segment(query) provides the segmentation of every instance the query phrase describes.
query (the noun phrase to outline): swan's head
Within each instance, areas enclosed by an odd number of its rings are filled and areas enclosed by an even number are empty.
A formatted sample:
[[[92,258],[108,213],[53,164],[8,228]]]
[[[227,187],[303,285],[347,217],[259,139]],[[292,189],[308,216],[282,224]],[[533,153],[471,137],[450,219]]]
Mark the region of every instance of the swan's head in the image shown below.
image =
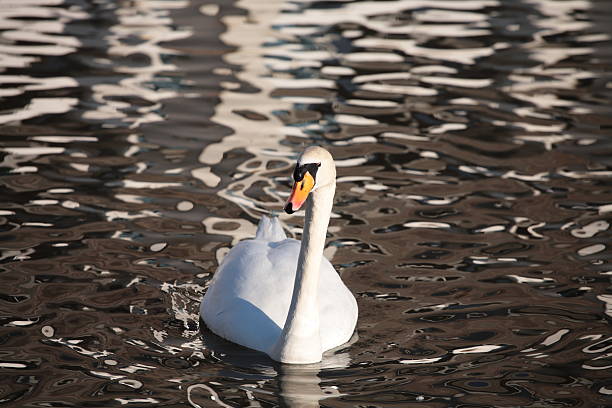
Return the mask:
[[[313,146],[305,149],[298,159],[293,174],[294,183],[292,191],[285,207],[285,211],[290,214],[300,209],[310,193],[322,187],[335,184],[336,176],[335,164],[333,158],[329,152],[323,148],[318,146]]]

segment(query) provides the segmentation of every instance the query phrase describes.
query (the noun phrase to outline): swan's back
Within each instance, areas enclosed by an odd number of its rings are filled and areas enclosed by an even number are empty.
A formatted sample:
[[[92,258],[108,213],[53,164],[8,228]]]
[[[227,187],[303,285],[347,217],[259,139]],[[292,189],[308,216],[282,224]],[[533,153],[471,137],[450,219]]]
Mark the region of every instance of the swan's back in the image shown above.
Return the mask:
[[[263,217],[258,227],[255,239],[242,241],[231,250],[222,262],[212,280],[201,304],[201,315],[204,321],[213,332],[222,337],[241,345],[268,353],[279,337],[286,320],[291,301],[301,242],[293,239],[287,239],[277,218]],[[355,299],[329,261],[324,257],[321,263],[318,295],[320,318],[320,333],[323,351],[340,345],[349,340],[355,327],[357,316],[357,307]]]
[[[283,230],[281,225],[277,217],[273,217],[263,216],[260,221],[257,228],[255,240],[258,240],[276,242],[285,240],[287,237]]]

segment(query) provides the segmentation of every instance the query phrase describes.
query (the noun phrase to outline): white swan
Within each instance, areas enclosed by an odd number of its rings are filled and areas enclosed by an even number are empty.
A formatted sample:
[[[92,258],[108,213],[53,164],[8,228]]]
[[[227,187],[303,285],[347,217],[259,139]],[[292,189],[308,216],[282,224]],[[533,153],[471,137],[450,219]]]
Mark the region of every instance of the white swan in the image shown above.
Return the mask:
[[[306,215],[302,242],[287,238],[276,218],[263,217],[259,224],[255,239],[239,242],[226,256],[217,270],[201,303],[200,314],[208,328],[218,335],[233,342],[268,354],[273,359],[284,363],[303,364],[321,362],[323,352],[341,345],[350,339],[356,324],[358,311],[355,299],[329,261],[322,256],[336,185],[336,171],[332,155],[321,147],[309,147],[300,155],[293,174],[294,185],[285,209],[289,213],[296,211],[306,202]]]

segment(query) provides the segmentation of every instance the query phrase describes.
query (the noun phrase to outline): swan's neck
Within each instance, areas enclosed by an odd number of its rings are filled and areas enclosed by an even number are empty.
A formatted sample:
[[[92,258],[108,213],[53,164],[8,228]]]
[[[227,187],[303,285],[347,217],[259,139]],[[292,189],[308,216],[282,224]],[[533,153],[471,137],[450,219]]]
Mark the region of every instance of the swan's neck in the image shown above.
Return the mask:
[[[332,209],[335,184],[331,184],[320,188],[313,192],[306,203],[306,216],[291,304],[285,325],[273,352],[279,361],[287,363],[312,363],[320,361],[322,357],[322,352],[320,336],[319,307],[318,296],[319,278],[327,230]]]

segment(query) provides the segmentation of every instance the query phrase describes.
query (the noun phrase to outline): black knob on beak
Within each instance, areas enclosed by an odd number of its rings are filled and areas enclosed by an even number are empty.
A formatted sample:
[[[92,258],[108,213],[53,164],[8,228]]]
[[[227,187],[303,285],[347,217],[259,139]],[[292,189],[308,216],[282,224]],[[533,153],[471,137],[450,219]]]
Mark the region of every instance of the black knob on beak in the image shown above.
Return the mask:
[[[288,202],[285,207],[284,209],[286,213],[291,214],[295,213],[292,207],[292,203],[290,202]]]

